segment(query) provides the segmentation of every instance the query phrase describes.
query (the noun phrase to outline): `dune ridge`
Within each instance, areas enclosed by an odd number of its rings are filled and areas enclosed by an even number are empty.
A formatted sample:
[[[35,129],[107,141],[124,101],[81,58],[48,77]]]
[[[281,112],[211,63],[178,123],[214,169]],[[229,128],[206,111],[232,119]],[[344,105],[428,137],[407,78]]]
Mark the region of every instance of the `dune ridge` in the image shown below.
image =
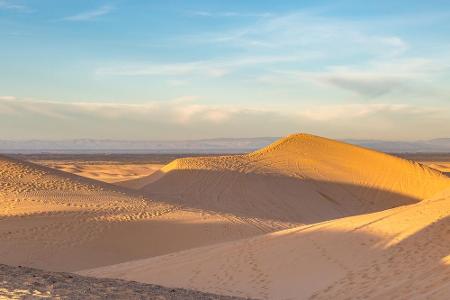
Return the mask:
[[[449,185],[449,179],[440,173],[420,164],[375,151],[307,134],[295,134],[280,140],[260,150],[244,155],[176,159],[151,176],[127,182],[121,182],[121,186],[138,189],[155,199],[163,200],[172,203],[214,212],[227,213],[243,217],[253,217],[306,224],[358,214],[383,210],[402,205],[414,203],[431,196]]]

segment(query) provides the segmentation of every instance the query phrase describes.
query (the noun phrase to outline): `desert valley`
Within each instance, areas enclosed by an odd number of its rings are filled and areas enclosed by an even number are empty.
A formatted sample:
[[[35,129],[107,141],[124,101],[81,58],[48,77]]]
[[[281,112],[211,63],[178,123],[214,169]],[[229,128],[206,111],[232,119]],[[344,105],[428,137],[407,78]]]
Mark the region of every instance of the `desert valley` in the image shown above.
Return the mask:
[[[155,162],[95,163],[85,164],[44,160],[39,164],[6,156],[1,157],[0,178],[0,263],[5,265],[0,276],[3,286],[0,290],[0,296],[67,297],[88,297],[90,289],[107,289],[113,279],[117,298],[151,297],[150,288],[146,285],[135,291],[137,284],[155,284],[161,296],[167,288],[168,299],[231,297],[258,299],[340,299],[349,298],[372,299],[424,298],[443,299],[450,297],[450,178],[430,166],[368,149],[307,134],[294,134],[254,152],[238,155],[177,158],[166,164],[161,159]],[[56,275],[52,283],[36,282]],[[26,273],[28,277],[17,283]]]

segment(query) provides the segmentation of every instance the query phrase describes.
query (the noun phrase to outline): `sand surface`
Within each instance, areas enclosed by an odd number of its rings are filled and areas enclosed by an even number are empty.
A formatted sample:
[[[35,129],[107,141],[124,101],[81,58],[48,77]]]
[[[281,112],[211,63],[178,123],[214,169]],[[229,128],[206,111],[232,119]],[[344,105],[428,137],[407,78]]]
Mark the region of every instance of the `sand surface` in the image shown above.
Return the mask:
[[[255,220],[244,220],[230,215],[209,213],[162,202],[156,202],[136,192],[132,192],[111,185],[29,163],[3,157],[0,160],[0,263],[29,266],[54,270],[71,271],[121,262],[139,258],[149,257],[223,241],[236,239],[277,230],[287,226]]]
[[[181,252],[151,259],[135,261],[84,272],[82,273],[92,276],[120,278],[200,290],[221,294],[270,299],[450,299],[450,191],[419,203],[370,214],[344,218],[269,234],[259,237]]]

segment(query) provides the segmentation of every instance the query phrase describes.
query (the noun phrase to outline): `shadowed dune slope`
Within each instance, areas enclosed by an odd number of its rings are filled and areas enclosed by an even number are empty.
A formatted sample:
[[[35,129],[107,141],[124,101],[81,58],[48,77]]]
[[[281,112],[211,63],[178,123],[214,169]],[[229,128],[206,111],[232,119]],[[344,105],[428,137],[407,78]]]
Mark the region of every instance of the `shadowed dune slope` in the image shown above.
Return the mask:
[[[0,263],[35,267],[51,270],[73,271],[154,256],[215,243],[237,239],[286,228],[275,223],[267,224],[255,221],[244,221],[232,216],[212,214],[183,209],[176,205],[153,201],[135,192],[53,169],[0,156]]]
[[[414,203],[430,196],[450,185],[450,180],[438,172],[420,164],[367,149],[307,134],[295,134],[287,137],[258,151],[245,155],[177,159],[150,176],[127,182],[121,182],[122,186],[139,189],[154,198],[174,204],[205,210],[232,214],[237,216],[279,220],[307,224],[352,215],[383,210],[402,205]]]
[[[174,254],[81,272],[91,276],[118,278],[230,295],[268,299],[450,299],[450,189],[427,200],[414,204],[365,215],[354,216],[286,230],[257,237],[184,251]]]

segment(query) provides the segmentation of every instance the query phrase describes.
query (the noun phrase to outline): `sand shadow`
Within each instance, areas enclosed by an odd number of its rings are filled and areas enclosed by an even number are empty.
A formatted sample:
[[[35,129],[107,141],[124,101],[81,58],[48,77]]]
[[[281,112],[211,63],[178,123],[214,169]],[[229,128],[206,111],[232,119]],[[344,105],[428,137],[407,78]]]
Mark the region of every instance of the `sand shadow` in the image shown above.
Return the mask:
[[[134,215],[135,219],[124,219],[120,211],[115,214],[108,211],[86,211],[60,211],[33,213],[17,216],[1,216],[0,221],[0,263],[27,266],[57,271],[75,271],[157,256],[188,249],[253,236],[264,232],[246,224],[229,222],[224,224],[225,219],[208,218],[204,215],[199,217],[186,217],[186,212],[178,219],[172,215],[168,217],[160,216],[148,218],[141,218],[139,214]]]
[[[161,178],[145,186],[142,191],[152,199],[176,205],[218,213],[235,215],[239,217],[267,219],[287,222],[308,224],[359,214],[379,211],[403,205],[415,203],[421,200],[410,196],[361,185],[313,180],[285,176],[256,174],[231,171],[177,170],[168,173]]]

